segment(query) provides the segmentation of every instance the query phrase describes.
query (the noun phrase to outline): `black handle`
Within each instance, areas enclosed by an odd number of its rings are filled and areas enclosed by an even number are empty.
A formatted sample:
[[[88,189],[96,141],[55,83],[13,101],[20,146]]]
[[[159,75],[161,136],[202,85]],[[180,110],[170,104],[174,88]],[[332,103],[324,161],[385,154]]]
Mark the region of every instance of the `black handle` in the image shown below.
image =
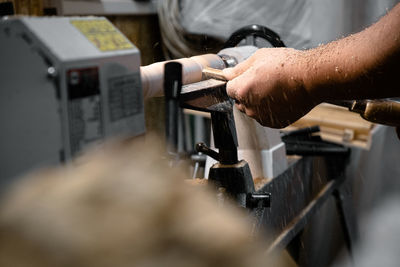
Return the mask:
[[[270,29],[264,26],[254,24],[252,25],[246,26],[234,32],[224,44],[224,48],[234,47],[236,46],[244,39],[248,36],[253,36],[261,38],[267,40],[272,46],[277,47],[285,47],[285,45],[281,39],[280,39],[279,35]]]
[[[219,161],[219,153],[213,150],[208,147],[203,143],[201,142],[202,143],[197,143],[195,148],[197,152],[200,152],[207,155],[216,160]]]

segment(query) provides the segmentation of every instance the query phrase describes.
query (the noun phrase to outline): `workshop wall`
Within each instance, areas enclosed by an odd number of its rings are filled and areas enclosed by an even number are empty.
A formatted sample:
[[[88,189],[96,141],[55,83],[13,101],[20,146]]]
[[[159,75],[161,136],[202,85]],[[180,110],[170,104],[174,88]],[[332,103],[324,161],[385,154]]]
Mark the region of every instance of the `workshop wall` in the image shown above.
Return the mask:
[[[38,16],[43,15],[43,0],[0,0],[0,3],[5,2],[12,2],[14,6],[14,10],[16,14],[23,15],[33,15]]]
[[[312,34],[311,43],[311,47],[319,46],[319,44],[328,42],[359,31],[365,28],[378,20],[383,15],[392,8],[395,4],[399,2],[398,0],[338,0],[334,1],[326,0],[312,0],[311,30]]]
[[[206,0],[202,1],[190,0],[182,0],[181,23],[186,30],[192,33],[206,33],[226,40],[233,32],[242,27],[252,24],[259,24],[270,28],[278,33],[287,46],[298,48],[304,48],[309,46],[309,42],[311,38],[310,24],[311,20],[311,12],[312,8],[310,0],[273,0],[269,1],[259,0],[251,0],[247,1],[235,0]],[[166,0],[172,2],[177,0]]]
[[[225,39],[234,31],[239,28],[254,23],[269,27],[278,33],[287,46],[301,49],[313,47],[361,30],[375,21],[393,7],[399,0],[338,0],[334,1],[328,0],[273,0],[269,1],[257,0],[242,1],[238,0],[206,0],[202,1],[190,0],[181,0],[182,6],[180,17],[182,26],[190,33],[205,33]],[[171,2],[178,0],[164,0]],[[176,13],[170,16],[178,16]]]

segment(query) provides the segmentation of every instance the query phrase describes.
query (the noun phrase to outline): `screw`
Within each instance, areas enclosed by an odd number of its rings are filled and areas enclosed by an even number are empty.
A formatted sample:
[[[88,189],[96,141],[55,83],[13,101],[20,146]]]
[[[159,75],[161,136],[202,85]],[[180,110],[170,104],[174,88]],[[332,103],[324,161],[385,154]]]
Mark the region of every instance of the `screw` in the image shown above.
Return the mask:
[[[52,66],[47,69],[47,73],[49,78],[56,78],[58,74],[56,68]]]

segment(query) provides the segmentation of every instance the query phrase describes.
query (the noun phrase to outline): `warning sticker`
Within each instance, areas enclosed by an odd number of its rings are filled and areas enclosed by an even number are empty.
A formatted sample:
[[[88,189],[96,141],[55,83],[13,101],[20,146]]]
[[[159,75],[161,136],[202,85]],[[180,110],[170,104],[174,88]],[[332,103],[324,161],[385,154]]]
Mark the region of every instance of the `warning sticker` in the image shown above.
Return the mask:
[[[123,35],[108,21],[104,19],[98,19],[96,20],[70,20],[71,24],[75,26],[85,37],[101,51],[110,51],[130,49],[135,47],[129,42],[127,38]]]
[[[109,102],[110,112],[110,119],[112,122],[139,114],[139,113],[143,112],[143,102],[142,98],[139,72],[135,74],[125,75],[126,76],[115,77],[108,80],[109,90],[108,98]]]

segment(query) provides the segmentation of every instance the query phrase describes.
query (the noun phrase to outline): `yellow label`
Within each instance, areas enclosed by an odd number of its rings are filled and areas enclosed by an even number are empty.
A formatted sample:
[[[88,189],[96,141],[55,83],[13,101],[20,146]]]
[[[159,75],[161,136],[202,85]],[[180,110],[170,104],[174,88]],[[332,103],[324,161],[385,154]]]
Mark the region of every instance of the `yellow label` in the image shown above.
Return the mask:
[[[111,51],[129,49],[134,48],[132,44],[126,39],[126,37],[116,30],[114,26],[108,21],[104,19],[100,19],[96,20],[71,20],[71,24],[75,26],[85,37],[101,51]]]

